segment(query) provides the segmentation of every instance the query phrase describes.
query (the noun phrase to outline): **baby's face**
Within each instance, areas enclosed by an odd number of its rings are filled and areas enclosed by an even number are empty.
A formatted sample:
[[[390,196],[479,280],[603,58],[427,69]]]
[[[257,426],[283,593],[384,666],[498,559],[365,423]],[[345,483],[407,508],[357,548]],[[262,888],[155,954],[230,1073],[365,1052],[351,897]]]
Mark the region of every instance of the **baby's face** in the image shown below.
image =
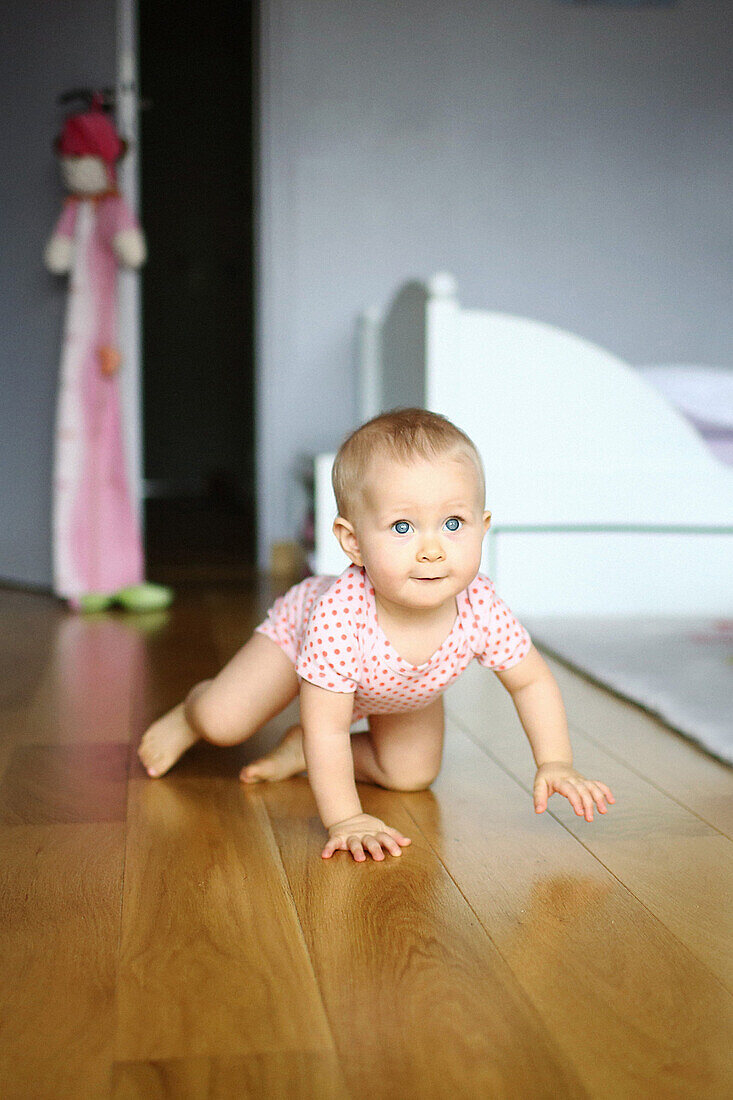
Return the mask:
[[[353,560],[365,566],[377,594],[385,605],[397,608],[431,609],[451,600],[472,581],[480,566],[482,542],[491,514],[484,511],[479,474],[473,462],[461,453],[405,464],[386,457],[374,457],[365,482],[361,506],[354,517],[353,526],[357,548]]]

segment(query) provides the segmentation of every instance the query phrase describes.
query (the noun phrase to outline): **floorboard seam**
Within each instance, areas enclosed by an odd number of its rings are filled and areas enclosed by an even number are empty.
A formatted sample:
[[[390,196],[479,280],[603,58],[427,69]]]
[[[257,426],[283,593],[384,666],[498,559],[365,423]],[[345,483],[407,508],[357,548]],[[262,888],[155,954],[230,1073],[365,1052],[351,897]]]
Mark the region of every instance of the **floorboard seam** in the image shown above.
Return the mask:
[[[311,955],[294,895],[278,842],[265,798],[261,792],[253,792],[258,796],[264,813],[277,857],[278,864],[281,872],[288,898],[291,904],[303,946],[310,968],[332,1044],[332,1051],[340,1071],[343,1085],[346,1090],[345,1096],[346,1100],[350,1100],[351,1096],[348,1086],[348,1082],[338,1046],[333,1031],[331,1021],[320,985],[314,961]]]
[[[131,777],[133,762],[133,753],[137,752],[134,744],[135,708],[136,697],[134,679],[130,686],[130,701],[129,712],[130,728],[128,732],[128,747],[125,786],[125,800],[123,824],[123,858],[120,888],[119,917],[115,964],[114,1028],[111,1056],[110,1080],[117,1060],[116,1054],[119,1031],[119,985],[124,913],[125,887],[128,856],[128,845],[129,833],[128,829]]]
[[[530,1011],[539,1022],[549,1044],[554,1049],[558,1051],[559,1055],[571,1065],[581,1087],[585,1088],[581,1071],[564,1048],[560,1046],[555,1036],[548,1028],[545,1018],[536,1005],[511,964],[495,940],[454,876],[434,846],[425,834],[404,800],[400,799],[401,804],[414,823],[430,850],[462,897],[469,911],[473,915],[484,934],[510,973],[516,986]]]
[[[708,973],[728,996],[733,997],[733,991],[724,982],[689,946],[679,939],[678,935],[641,899],[634,892],[617,874],[578,837],[548,807],[544,812],[549,815],[605,870],[634,901],[646,911],[650,918],[659,924],[694,961]],[[515,782],[524,790],[529,791],[524,783],[493,755],[490,750],[472,735],[463,723],[451,714],[450,718],[464,735],[481,751],[495,763]]]
[[[692,807],[688,805],[643,772],[640,771],[625,759],[619,756],[573,721],[570,732],[589,742],[595,747],[606,754],[617,763],[624,767],[659,793],[699,820],[721,836],[728,840],[733,842],[733,835],[726,832],[719,826],[704,817]],[[677,732],[670,728],[671,733]]]
[[[607,745],[589,733],[573,719],[568,721],[570,733],[588,741],[596,748],[627,769],[638,778],[647,783],[655,790],[695,817],[728,841],[733,841],[733,836],[711,822],[645,774],[637,769],[624,758],[609,749]],[[464,721],[449,708],[448,712],[450,719],[480,747],[484,747],[471,734]],[[687,748],[698,748],[671,727],[664,727],[681,738]],[[716,764],[720,765],[721,761],[700,749],[698,751]],[[646,711],[628,700],[623,700],[649,717]],[[504,766],[486,749],[487,754],[491,756],[499,766]]]
[[[728,767],[726,763],[705,750],[673,727],[664,722],[659,716],[603,684],[593,679],[555,655],[550,649],[548,653],[574,675],[586,682],[639,712],[646,718],[660,724],[664,731],[672,734],[682,742],[683,747],[701,756],[717,765]],[[569,723],[571,730],[594,745],[616,762],[621,764],[638,777],[729,840],[733,840],[732,836],[700,814],[656,782],[651,777],[640,771],[625,759],[611,750],[575,720]]]

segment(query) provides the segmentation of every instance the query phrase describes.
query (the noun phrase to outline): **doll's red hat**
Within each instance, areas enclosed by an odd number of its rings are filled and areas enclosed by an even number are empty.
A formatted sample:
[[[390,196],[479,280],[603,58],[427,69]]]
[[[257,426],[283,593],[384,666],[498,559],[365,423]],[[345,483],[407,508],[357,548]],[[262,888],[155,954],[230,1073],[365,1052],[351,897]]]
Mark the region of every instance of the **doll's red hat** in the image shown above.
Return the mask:
[[[103,97],[96,94],[88,111],[74,115],[67,119],[56,144],[57,152],[62,156],[95,156],[101,158],[111,170],[126,148],[125,142],[120,138],[111,119],[102,109]]]

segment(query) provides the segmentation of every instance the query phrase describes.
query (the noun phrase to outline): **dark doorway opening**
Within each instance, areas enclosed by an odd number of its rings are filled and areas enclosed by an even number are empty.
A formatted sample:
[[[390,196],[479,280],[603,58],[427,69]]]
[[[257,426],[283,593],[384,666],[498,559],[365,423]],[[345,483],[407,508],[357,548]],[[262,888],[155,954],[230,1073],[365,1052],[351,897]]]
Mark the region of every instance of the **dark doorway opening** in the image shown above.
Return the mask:
[[[237,0],[175,4],[161,0],[139,0],[140,95],[143,102],[140,133],[141,213],[150,255],[143,272],[143,397],[146,557],[149,578],[176,584],[191,580],[236,578],[253,573],[256,563],[254,377],[254,112],[256,45],[256,3]]]

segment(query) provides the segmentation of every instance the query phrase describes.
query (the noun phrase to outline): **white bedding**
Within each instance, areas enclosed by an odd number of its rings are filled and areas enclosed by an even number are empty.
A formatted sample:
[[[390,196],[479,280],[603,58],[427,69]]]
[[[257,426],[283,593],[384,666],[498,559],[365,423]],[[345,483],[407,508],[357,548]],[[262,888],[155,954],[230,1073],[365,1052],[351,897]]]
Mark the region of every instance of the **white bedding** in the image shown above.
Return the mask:
[[[676,408],[690,421],[715,456],[725,463],[733,465],[733,371],[717,367],[681,364],[659,364],[639,367],[642,377],[652,385]]]

